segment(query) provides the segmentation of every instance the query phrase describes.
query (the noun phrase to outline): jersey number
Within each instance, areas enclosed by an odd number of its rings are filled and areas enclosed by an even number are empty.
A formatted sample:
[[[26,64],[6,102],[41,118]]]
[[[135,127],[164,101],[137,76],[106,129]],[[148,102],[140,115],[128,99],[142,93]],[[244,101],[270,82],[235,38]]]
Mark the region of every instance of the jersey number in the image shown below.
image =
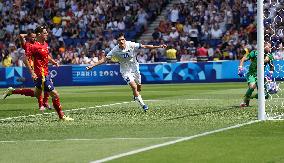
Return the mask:
[[[129,56],[129,54],[128,53],[124,53],[123,56],[123,58],[128,58]]]

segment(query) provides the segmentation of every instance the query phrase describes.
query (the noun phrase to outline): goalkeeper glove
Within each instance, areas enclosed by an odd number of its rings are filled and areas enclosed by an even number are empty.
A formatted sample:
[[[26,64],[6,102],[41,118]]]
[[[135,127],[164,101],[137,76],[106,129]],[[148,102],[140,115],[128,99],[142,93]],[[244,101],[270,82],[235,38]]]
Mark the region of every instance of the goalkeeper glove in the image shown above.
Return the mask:
[[[273,79],[273,71],[269,71],[270,72],[266,75],[266,79],[269,81],[272,81]]]
[[[238,67],[238,76],[240,77],[244,77],[245,75],[245,71],[243,67]]]

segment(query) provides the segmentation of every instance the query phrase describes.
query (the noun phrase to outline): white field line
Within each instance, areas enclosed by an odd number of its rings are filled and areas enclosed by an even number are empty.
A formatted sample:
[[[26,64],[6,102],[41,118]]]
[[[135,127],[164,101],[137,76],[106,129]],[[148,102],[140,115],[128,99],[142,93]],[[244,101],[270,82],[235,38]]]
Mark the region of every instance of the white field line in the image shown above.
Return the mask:
[[[185,141],[200,137],[216,133],[221,132],[232,129],[237,128],[255,123],[260,122],[260,120],[253,120],[255,121],[246,122],[248,123],[239,124],[232,126],[215,130],[206,132],[199,134],[187,137],[183,137],[177,140],[175,140],[159,144],[143,148],[142,148],[124,153],[119,154],[104,158],[99,160],[92,161],[89,163],[100,163],[112,160],[126,156],[127,156],[150,150],[157,148],[174,144],[184,141]],[[279,120],[281,119],[276,119],[274,118],[279,118],[279,114],[278,116],[272,117],[271,118],[273,119],[267,119],[274,121]],[[283,116],[284,114],[280,115]]]
[[[67,110],[64,110],[64,112],[76,111],[90,109],[96,108],[107,107],[117,105],[119,105],[131,103],[132,102],[122,102],[118,103],[108,104],[93,106],[95,107],[80,108]],[[4,121],[9,120],[17,119],[21,118],[34,117],[38,116],[47,115],[55,114],[55,112],[52,112],[50,113],[36,114],[23,116],[11,117],[0,119],[0,121]]]
[[[187,137],[186,137],[171,141],[159,144],[150,146],[148,147],[138,149],[124,153],[119,154],[104,158],[99,160],[92,161],[89,163],[100,163],[112,160],[126,156],[132,155],[135,154],[146,151],[161,147],[170,145],[185,141],[200,137],[208,135],[215,133],[216,133],[228,130],[241,127],[247,125],[252,124],[260,121],[258,120],[253,120],[255,121],[246,122],[248,123],[239,124],[232,126],[215,130],[206,132],[199,134]]]
[[[45,139],[29,140],[12,140],[0,141],[0,143],[12,143],[29,142],[53,142],[70,141],[93,141],[110,140],[153,140],[170,139],[179,139],[184,137],[155,137],[137,138],[139,137],[135,138],[127,138],[119,137],[117,138],[105,138],[89,139],[58,139],[53,140]]]
[[[85,108],[81,108],[66,110],[64,110],[64,112],[77,111],[89,109],[99,108],[103,107],[107,107],[117,105],[127,104],[135,101],[130,101],[132,102],[121,102],[110,104],[108,104],[93,106]],[[11,117],[0,119],[0,121],[4,121],[16,119],[31,117],[35,117],[44,115],[48,115],[55,114],[55,112],[52,112],[50,113],[36,114],[23,116]],[[154,102],[163,101],[165,100],[145,100],[143,101]],[[185,99],[188,100],[203,100],[201,99]]]

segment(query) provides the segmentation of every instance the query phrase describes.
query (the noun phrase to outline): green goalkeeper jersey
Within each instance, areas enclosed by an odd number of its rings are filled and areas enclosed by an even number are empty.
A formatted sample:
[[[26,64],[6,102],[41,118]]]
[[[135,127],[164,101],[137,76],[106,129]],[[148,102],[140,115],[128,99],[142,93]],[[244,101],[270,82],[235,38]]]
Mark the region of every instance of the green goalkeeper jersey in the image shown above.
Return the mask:
[[[258,52],[255,50],[251,51],[246,57],[247,59],[251,61],[251,63],[249,67],[248,75],[251,75],[256,77],[257,75],[257,56]],[[272,63],[273,59],[273,55],[269,53],[270,54],[265,54],[265,56],[268,56],[270,60],[270,62],[268,63],[265,63],[265,67],[268,64],[270,65],[270,69],[274,68],[273,67]]]

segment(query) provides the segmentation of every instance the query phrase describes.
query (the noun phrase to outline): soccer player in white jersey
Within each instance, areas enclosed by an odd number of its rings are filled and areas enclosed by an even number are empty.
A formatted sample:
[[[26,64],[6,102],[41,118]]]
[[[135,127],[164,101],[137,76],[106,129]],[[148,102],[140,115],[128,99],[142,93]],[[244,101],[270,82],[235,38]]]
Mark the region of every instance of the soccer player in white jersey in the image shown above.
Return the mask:
[[[120,33],[117,38],[118,44],[108,53],[106,57],[104,57],[97,62],[91,65],[86,67],[87,70],[91,70],[94,67],[101,64],[106,62],[107,60],[111,60],[112,57],[116,58],[120,64],[120,72],[123,78],[130,86],[133,92],[134,98],[135,101],[139,102],[145,112],[148,110],[148,106],[144,103],[142,98],[139,92],[141,91],[141,77],[139,69],[139,63],[138,63],[136,58],[137,54],[135,51],[140,48],[146,48],[150,49],[161,48],[166,48],[167,46],[163,44],[163,45],[156,46],[152,45],[144,45],[126,40],[123,33]]]

